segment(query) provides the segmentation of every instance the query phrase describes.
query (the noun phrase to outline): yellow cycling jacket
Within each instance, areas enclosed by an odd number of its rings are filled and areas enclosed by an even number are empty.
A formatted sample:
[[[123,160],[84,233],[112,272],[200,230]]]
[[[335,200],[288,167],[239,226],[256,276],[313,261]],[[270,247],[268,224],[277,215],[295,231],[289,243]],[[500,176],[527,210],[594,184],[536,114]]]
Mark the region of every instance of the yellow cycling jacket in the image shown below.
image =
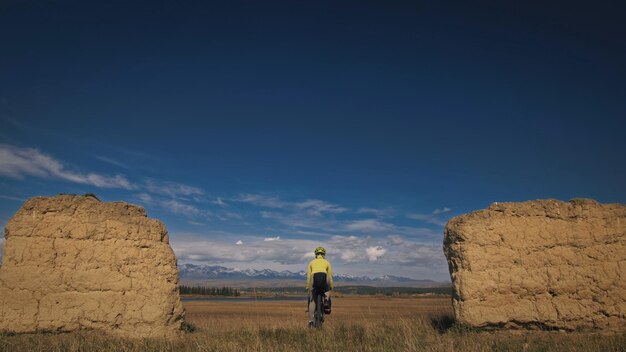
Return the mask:
[[[312,274],[322,272],[327,273],[327,280],[328,280],[331,291],[333,288],[332,270],[330,262],[325,259],[321,256],[318,256],[310,262],[308,266],[307,277],[306,290],[310,289],[311,279]]]

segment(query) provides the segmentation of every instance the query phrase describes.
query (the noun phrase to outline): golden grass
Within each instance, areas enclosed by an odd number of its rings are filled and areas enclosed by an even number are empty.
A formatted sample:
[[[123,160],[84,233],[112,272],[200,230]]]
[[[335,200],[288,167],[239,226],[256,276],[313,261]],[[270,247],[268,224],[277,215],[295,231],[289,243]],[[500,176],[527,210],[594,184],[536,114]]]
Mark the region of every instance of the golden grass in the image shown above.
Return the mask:
[[[625,334],[572,333],[532,331],[478,331],[452,326],[450,299],[437,297],[411,298],[337,297],[333,301],[333,311],[322,330],[314,330],[306,328],[305,302],[185,302],[188,322],[196,328],[195,332],[187,334],[181,341],[127,340],[105,336],[95,332],[85,332],[58,334],[28,334],[9,336],[0,336],[0,351],[233,351],[599,351],[626,351],[626,338]]]

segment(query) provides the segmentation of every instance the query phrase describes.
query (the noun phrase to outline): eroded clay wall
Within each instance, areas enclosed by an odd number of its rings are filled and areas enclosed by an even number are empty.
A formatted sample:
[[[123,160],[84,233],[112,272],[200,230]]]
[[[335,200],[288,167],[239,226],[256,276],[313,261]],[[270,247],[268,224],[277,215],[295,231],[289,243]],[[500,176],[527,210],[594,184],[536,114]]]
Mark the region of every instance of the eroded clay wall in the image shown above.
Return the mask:
[[[457,321],[479,327],[491,326],[563,329],[567,330],[594,329],[626,330],[626,206],[621,204],[602,204],[586,199],[577,199],[567,202],[552,200],[542,200],[519,203],[494,203],[488,208],[457,217],[449,221],[445,229],[444,251],[448,261],[454,289],[453,304]]]
[[[184,313],[177,290],[178,274],[175,256],[169,244],[166,228],[160,221],[148,218],[143,208],[122,202],[106,203],[89,196],[60,195],[53,197],[37,197],[29,199],[8,223],[5,229],[4,255],[0,272],[0,330],[16,332],[53,331],[69,331],[83,329],[96,329],[127,337],[175,337],[179,335]]]

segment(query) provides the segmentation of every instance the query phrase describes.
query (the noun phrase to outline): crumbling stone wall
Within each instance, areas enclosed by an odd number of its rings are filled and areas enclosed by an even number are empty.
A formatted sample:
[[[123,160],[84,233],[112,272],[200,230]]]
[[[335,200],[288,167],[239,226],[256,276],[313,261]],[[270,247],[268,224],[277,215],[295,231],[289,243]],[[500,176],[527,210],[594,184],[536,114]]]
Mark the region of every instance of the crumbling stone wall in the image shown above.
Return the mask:
[[[143,208],[122,202],[105,203],[92,196],[61,195],[53,197],[35,197],[28,200],[5,227],[5,245],[2,266],[0,270],[0,331],[23,332],[48,331],[69,331],[83,329],[96,329],[126,337],[138,337],[173,338],[180,333],[184,312],[178,294],[178,272],[175,256],[169,244],[166,228],[160,221],[148,218]]]
[[[541,200],[518,203],[494,203],[487,209],[477,211],[451,219],[445,227],[444,251],[448,261],[454,290],[453,303],[457,321],[479,327],[497,326],[502,327],[549,328],[569,330],[588,329],[626,330],[626,206],[621,204],[602,204],[586,199],[576,199],[568,202],[553,200]]]

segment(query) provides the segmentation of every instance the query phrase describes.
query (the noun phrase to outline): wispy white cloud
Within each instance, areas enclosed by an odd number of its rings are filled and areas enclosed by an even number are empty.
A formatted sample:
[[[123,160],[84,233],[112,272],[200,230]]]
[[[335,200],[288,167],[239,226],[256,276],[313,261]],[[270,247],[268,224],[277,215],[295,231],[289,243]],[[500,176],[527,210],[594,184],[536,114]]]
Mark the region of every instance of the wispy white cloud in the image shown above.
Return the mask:
[[[315,235],[325,232],[331,233],[343,230],[342,226],[334,218],[336,214],[347,212],[346,208],[321,200],[310,199],[302,201],[285,201],[277,197],[268,196],[256,194],[242,194],[235,201],[254,205],[263,209],[259,213],[262,219],[274,221],[287,227],[289,231],[300,233],[304,230],[315,230]]]
[[[381,209],[377,208],[373,208],[363,207],[358,209],[356,212],[358,214],[370,214],[376,217],[383,218],[391,217],[395,214],[395,210],[390,208]]]
[[[176,214],[196,216],[202,215],[204,211],[203,211],[196,207],[188,204],[186,204],[174,199],[170,199],[162,202],[162,206],[169,209],[172,212]]]
[[[240,202],[248,203],[259,206],[269,208],[282,208],[287,207],[288,203],[281,200],[277,197],[266,196],[257,194],[242,194],[234,200]]]
[[[90,173],[86,175],[76,174],[72,175],[74,182],[88,184],[101,188],[121,188],[129,190],[137,188],[129,182],[125,177],[121,175],[109,176],[101,175],[93,173]]]
[[[289,227],[298,232],[303,229],[312,230],[316,232],[339,233],[351,232],[384,234],[385,235],[398,234],[414,236],[423,236],[434,237],[438,235],[428,228],[419,228],[407,226],[401,226],[382,220],[382,218],[392,216],[395,211],[390,208],[385,209],[361,208],[352,213],[363,214],[372,214],[378,218],[372,219],[346,219],[340,220],[333,215],[349,212],[349,209],[322,200],[284,201],[278,197],[255,194],[242,194],[235,201],[252,204],[264,208],[270,208],[260,212],[261,218],[273,220]],[[450,208],[437,209],[437,214],[448,212]],[[434,214],[427,218],[431,223],[438,219]],[[420,214],[411,214],[408,216],[417,218]]]
[[[243,194],[235,199],[237,201],[247,203],[266,208],[277,209],[286,209],[292,211],[301,211],[311,216],[321,216],[324,214],[333,214],[342,213],[349,210],[331,203],[315,199],[309,199],[298,202],[293,202],[281,200],[279,197],[268,196],[256,194]]]
[[[408,218],[415,220],[421,221],[427,223],[440,226],[445,226],[446,222],[446,221],[440,219],[432,214],[419,214],[413,213],[415,214],[408,214],[407,217]]]
[[[354,214],[344,214],[343,218],[334,216],[339,213],[349,212],[347,208],[321,201],[284,202],[280,198],[255,195],[245,195],[238,198],[242,201],[255,204],[262,207],[270,209],[260,211],[261,218],[277,222],[287,227],[287,231],[304,234],[309,233],[313,235],[322,235],[351,233],[360,234],[392,235],[423,236],[430,238],[438,237],[438,233],[429,228],[421,227],[400,226],[379,218],[369,219],[350,219]]]
[[[393,230],[394,226],[388,223],[382,222],[378,220],[372,219],[367,219],[363,220],[358,220],[349,222],[346,226],[347,230],[351,231],[374,232],[388,232]]]
[[[234,244],[239,245],[243,245],[243,241],[241,240],[239,240]]]
[[[347,211],[347,209],[334,204],[329,203],[321,200],[310,199],[305,201],[292,203],[295,208],[300,209],[306,212],[310,215],[315,216],[321,216],[326,213],[334,214],[341,213]]]
[[[113,165],[127,169],[129,168],[128,165],[125,164],[116,160],[116,159],[104,156],[98,155],[94,155],[95,158],[109,164]]]
[[[443,213],[449,212],[453,209],[446,207],[439,209],[435,209],[433,212],[434,216],[435,215]]]
[[[277,237],[267,237],[263,239],[264,242],[277,241],[281,240],[280,239],[280,236],[275,236]]]
[[[204,194],[203,190],[197,187],[175,182],[165,181],[161,181],[153,179],[146,179],[144,187],[148,192],[155,194],[163,195],[175,198],[182,196],[199,196]]]
[[[0,176],[22,179],[27,176],[58,179],[80,184],[86,184],[101,188],[119,188],[129,190],[140,190],[145,191],[137,196],[142,201],[153,205],[158,204],[174,213],[195,216],[206,215],[204,211],[194,206],[181,201],[183,196],[200,196],[205,194],[200,188],[179,183],[152,179],[148,179],[142,184],[131,183],[124,175],[104,175],[96,173],[86,173],[73,170],[61,161],[36,149],[18,147],[6,144],[0,144]],[[101,156],[94,156],[98,159],[111,164],[125,167],[127,166],[112,158]],[[157,199],[153,195],[162,195],[171,199]]]
[[[360,220],[346,220],[341,222],[336,226],[343,232],[377,235],[396,235],[415,236],[427,238],[434,238],[439,236],[439,233],[428,228],[422,228],[406,226],[401,226],[388,222],[382,221],[378,219],[364,219]]]
[[[298,230],[297,229],[294,233],[302,235],[312,236],[329,237],[332,235],[324,232],[316,231]]]
[[[188,220],[187,223],[188,223],[195,226],[203,226],[207,224],[204,223],[191,220]]]
[[[159,162],[160,158],[156,155],[147,153],[140,150],[134,149],[129,149],[118,145],[108,144],[101,144],[109,149],[115,152],[124,154],[129,157],[134,159],[138,159],[144,161],[146,160]],[[144,167],[146,166],[141,166]]]
[[[234,220],[241,220],[245,218],[240,214],[236,212],[228,211],[218,211],[220,210],[211,213],[216,218],[224,222],[228,222]]]
[[[231,219],[241,220],[244,217],[240,214],[235,212],[228,211],[226,211],[221,213],[223,217]]]
[[[407,218],[420,221],[431,224],[439,226],[445,226],[447,220],[440,219],[442,215],[449,212],[453,209],[447,207],[443,207],[445,208],[436,209],[432,212],[428,214],[413,213],[406,215]]]
[[[227,205],[223,200],[221,197],[218,197],[213,201],[211,203],[221,206],[227,206]]]
[[[26,199],[18,197],[5,195],[0,195],[0,198],[10,200],[21,202],[24,202]]]
[[[148,204],[155,204],[156,202],[151,195],[150,195],[146,193],[140,193],[135,196],[142,202]]]
[[[332,229],[334,233],[339,229],[333,227],[334,221],[322,218],[309,216],[305,213],[297,212],[293,213],[289,212],[288,213],[280,212],[261,211],[260,214],[263,219],[270,219],[294,229],[302,228],[313,229]]]
[[[0,144],[0,175],[3,176],[20,179],[26,176],[30,176],[42,178],[54,178],[76,183],[90,185],[101,188],[119,188],[131,190],[137,187],[121,175],[108,176],[95,173],[83,173],[71,170],[60,161],[33,148],[23,148],[5,144]]]
[[[156,197],[146,193],[140,193],[135,195],[139,202],[145,205],[156,206],[175,214],[193,218],[200,217],[207,218],[211,216],[211,212],[199,208],[193,205],[185,203],[176,199],[165,199]]]

